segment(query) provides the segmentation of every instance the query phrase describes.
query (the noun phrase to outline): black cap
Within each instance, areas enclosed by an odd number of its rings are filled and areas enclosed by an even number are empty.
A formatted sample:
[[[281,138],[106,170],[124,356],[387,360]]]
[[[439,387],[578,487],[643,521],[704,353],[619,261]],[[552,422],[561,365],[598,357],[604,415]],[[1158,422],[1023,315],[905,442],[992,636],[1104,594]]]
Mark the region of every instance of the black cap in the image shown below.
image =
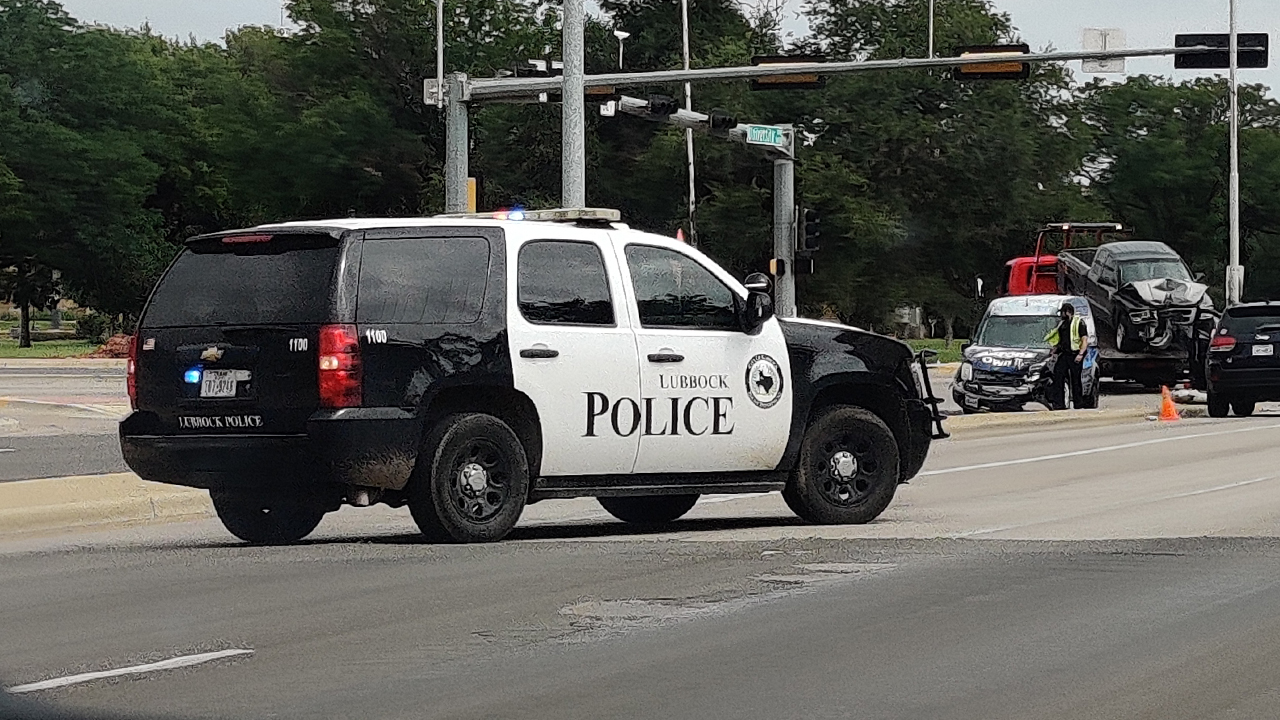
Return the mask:
[[[1063,311],[1067,311],[1073,314],[1075,313],[1075,309],[1072,303],[1068,302],[1064,302],[1060,308],[1060,312]]]

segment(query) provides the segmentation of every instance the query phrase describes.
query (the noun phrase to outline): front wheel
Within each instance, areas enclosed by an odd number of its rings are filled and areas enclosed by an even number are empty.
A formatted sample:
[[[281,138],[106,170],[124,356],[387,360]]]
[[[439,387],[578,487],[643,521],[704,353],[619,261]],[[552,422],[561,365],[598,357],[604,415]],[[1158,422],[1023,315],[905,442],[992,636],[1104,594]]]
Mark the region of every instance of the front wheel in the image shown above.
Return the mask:
[[[896,439],[886,424],[870,411],[850,406],[836,406],[828,409],[811,423],[804,434],[797,466],[783,492],[784,500],[797,515],[809,522],[823,524],[862,524],[872,521],[886,509],[892,500],[898,483],[899,457]]]
[[[1230,403],[1228,399],[1220,394],[1212,392],[1209,392],[1207,397],[1208,413],[1211,418],[1224,418],[1228,415]]]
[[[1126,329],[1124,321],[1120,318],[1116,318],[1115,323],[1115,339],[1116,349],[1122,352],[1132,352],[1138,349],[1138,344],[1131,339],[1131,333]]]
[[[320,505],[305,498],[292,497],[282,493],[276,494],[228,490],[219,490],[209,493],[216,512],[226,529],[238,538],[248,543],[266,545],[288,544],[301,540],[315,529],[326,513]]]
[[[600,497],[596,499],[606,511],[619,520],[632,524],[651,527],[663,525],[674,521],[686,514],[693,508],[699,498],[698,494],[682,495]]]
[[[442,418],[427,435],[411,485],[408,504],[413,517],[423,534],[431,541],[469,543],[498,541],[507,535],[517,523],[527,500],[530,479],[526,452],[518,436],[502,419],[484,413],[463,413]]]
[[[1248,417],[1252,415],[1256,407],[1256,400],[1233,400],[1231,403],[1231,408],[1235,415],[1242,417]]]

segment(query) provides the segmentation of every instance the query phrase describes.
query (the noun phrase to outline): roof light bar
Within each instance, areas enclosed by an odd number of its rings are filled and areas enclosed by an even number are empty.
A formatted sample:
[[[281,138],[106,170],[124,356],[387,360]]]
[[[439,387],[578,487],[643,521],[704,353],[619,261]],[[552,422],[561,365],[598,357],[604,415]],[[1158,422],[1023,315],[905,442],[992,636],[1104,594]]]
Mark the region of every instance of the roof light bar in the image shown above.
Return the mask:
[[[617,222],[621,220],[621,213],[618,209],[598,208],[561,208],[559,209],[529,210],[508,210],[486,213],[457,213],[436,215],[440,218],[461,219],[486,219],[558,222],[592,221],[605,222]]]

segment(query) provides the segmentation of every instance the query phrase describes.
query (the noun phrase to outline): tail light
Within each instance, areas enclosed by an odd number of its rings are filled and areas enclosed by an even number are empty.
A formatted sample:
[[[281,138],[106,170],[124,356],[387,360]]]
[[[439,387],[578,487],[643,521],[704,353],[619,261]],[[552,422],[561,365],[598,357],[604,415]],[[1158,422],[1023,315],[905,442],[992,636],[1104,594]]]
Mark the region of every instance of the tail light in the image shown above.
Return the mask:
[[[127,364],[127,392],[130,402],[131,409],[137,410],[137,394],[136,379],[138,348],[139,337],[136,330],[130,340]]]
[[[1214,335],[1210,341],[1209,348],[1210,352],[1228,352],[1234,349],[1236,345],[1236,339],[1229,335],[1221,335]]]
[[[321,407],[332,408],[358,407],[362,402],[362,376],[357,329],[354,325],[322,325],[319,334],[318,387]]]

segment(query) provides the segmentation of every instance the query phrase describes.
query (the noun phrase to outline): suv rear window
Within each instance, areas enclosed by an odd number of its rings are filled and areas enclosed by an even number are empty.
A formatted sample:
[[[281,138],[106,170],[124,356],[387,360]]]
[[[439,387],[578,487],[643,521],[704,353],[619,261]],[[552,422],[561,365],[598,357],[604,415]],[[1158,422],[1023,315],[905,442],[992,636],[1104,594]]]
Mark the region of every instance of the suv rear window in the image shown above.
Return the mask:
[[[217,239],[194,244],[185,249],[157,285],[143,322],[146,327],[206,326],[215,324],[242,325],[323,323],[327,320],[333,277],[339,254],[339,240],[325,236],[277,236],[268,241],[226,244]]]
[[[1280,306],[1257,306],[1255,307],[1236,307],[1228,310],[1219,325],[1228,328],[1235,333],[1252,333],[1261,328],[1266,328],[1270,330],[1280,329]]]

